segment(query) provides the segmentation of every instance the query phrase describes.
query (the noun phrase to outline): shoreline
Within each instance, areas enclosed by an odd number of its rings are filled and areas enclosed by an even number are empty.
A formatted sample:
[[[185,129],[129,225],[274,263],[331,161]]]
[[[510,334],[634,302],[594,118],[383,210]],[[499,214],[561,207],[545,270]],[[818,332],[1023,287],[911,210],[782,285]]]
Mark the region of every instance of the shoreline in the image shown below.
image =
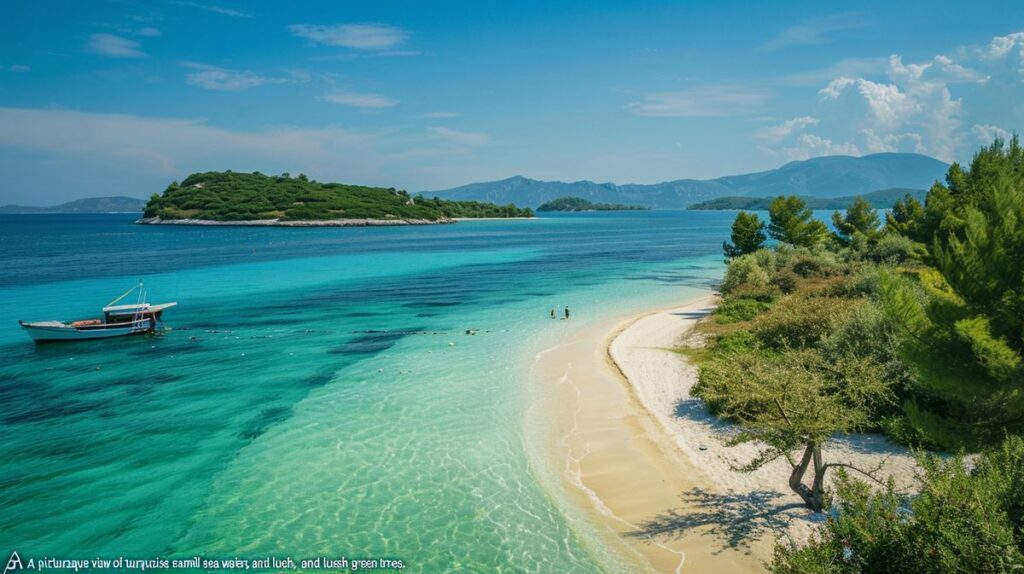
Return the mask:
[[[440,225],[471,221],[531,220],[536,217],[511,217],[507,218],[497,217],[471,218],[445,218],[436,220],[414,219],[373,219],[299,220],[283,221],[278,219],[225,221],[194,219],[179,219],[165,220],[158,217],[151,218],[141,218],[134,222],[141,225],[221,226],[250,227],[376,227],[418,225]]]
[[[541,398],[541,406],[534,405],[532,417],[549,427],[543,438],[543,462],[575,514],[581,513],[589,529],[598,531],[601,549],[631,563],[631,570],[666,572],[702,572],[712,570],[739,573],[762,572],[761,557],[744,548],[723,548],[718,535],[706,526],[657,533],[655,523],[674,513],[687,513],[694,509],[680,506],[680,495],[695,489],[714,489],[714,481],[680,451],[621,376],[608,351],[609,345],[649,312],[621,316],[578,329],[553,346],[537,353],[530,372],[531,386]],[[707,291],[687,300],[697,310],[706,307],[714,296]],[[678,303],[661,311],[679,308]]]
[[[406,219],[349,219],[327,220],[305,220],[283,221],[278,219],[225,221],[194,219],[178,219],[164,220],[159,217],[141,218],[134,223],[142,225],[177,225],[200,226],[232,226],[255,227],[358,227],[381,226],[425,225],[454,224],[457,220],[448,218],[436,220]]]
[[[824,518],[809,511],[788,487],[789,465],[780,459],[750,474],[733,470],[757,455],[758,445],[747,443],[728,448],[724,443],[737,432],[736,427],[713,416],[689,391],[697,380],[697,368],[673,349],[680,347],[695,325],[711,311],[718,297],[709,293],[666,308],[656,309],[586,327],[537,356],[530,377],[552,388],[553,446],[547,454],[561,474],[562,487],[575,504],[641,564],[660,572],[764,572],[764,564],[771,559],[775,539],[780,537],[799,543],[805,541]],[[898,489],[910,488],[917,467],[911,452],[879,435],[836,436],[824,446],[824,457],[851,462],[867,468],[879,465],[896,479]]]

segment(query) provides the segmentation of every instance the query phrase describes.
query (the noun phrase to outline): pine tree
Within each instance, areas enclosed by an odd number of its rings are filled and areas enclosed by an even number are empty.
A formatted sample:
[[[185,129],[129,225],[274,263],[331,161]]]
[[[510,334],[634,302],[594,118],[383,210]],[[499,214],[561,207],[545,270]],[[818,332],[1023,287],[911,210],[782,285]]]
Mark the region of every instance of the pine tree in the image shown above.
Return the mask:
[[[916,367],[921,402],[907,405],[907,415],[915,424],[948,431],[950,446],[995,441],[1008,430],[1024,430],[1024,152],[1015,136],[1007,147],[1000,140],[978,152],[967,172],[955,164],[948,170],[947,185],[936,184],[928,194],[924,216],[914,232],[927,241],[935,269],[918,273],[916,284],[892,276],[885,281],[884,301],[890,313],[899,319],[910,334],[905,345],[906,358]]]
[[[890,212],[886,214],[886,230],[904,235],[910,235],[912,230],[920,221],[924,215],[924,209],[920,202],[910,194],[906,193],[904,198],[896,202]]]
[[[849,245],[855,234],[859,234],[869,239],[874,239],[877,235],[880,221],[878,215],[877,210],[872,207],[870,203],[861,196],[857,196],[854,201],[847,209],[845,215],[838,211],[834,212],[832,218],[833,224],[836,229],[837,236],[841,243]]]
[[[829,233],[825,224],[818,220],[813,219],[813,211],[808,208],[803,200],[796,196],[778,196],[769,206],[770,223],[768,228],[769,236],[781,242],[795,246],[812,247],[825,241]]]
[[[731,232],[731,242],[723,242],[723,248],[727,261],[748,253],[752,253],[761,248],[766,239],[765,226],[757,214],[740,211],[733,222]]]

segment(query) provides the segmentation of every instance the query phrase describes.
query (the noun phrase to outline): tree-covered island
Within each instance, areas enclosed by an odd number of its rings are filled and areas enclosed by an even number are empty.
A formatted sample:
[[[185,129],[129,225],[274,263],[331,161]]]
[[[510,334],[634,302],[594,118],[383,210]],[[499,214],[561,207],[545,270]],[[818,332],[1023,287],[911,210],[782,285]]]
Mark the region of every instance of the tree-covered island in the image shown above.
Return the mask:
[[[451,201],[412,195],[402,190],[313,181],[301,174],[293,178],[287,173],[276,176],[225,171],[192,174],[183,181],[170,184],[162,194],[155,194],[149,199],[140,223],[157,224],[163,223],[288,225],[388,225],[449,223],[461,218],[502,218],[533,217],[532,209],[472,201]]]
[[[651,208],[643,206],[605,203],[600,202],[596,203],[583,198],[567,196],[548,201],[537,208],[537,212],[551,212],[555,211],[566,212],[597,211],[637,211],[648,210]]]

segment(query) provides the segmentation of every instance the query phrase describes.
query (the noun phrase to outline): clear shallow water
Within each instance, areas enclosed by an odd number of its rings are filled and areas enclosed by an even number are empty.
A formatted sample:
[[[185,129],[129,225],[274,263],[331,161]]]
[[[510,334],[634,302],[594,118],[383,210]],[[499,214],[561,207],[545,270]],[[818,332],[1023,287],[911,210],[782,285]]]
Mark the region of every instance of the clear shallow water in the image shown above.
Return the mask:
[[[528,221],[491,221],[411,228],[313,229],[135,227],[130,216],[0,216],[0,550],[61,556],[165,556],[355,555],[401,557],[415,570],[591,572],[609,566],[609,558],[569,522],[531,473],[521,425],[528,398],[524,374],[533,344],[570,326],[546,317],[553,306],[569,304],[574,325],[681,298],[714,282],[723,269],[719,252],[734,214],[714,212],[651,212],[557,216]],[[140,278],[145,279],[152,301],[179,300],[164,320],[174,329],[164,335],[34,347],[15,321],[87,317]]]

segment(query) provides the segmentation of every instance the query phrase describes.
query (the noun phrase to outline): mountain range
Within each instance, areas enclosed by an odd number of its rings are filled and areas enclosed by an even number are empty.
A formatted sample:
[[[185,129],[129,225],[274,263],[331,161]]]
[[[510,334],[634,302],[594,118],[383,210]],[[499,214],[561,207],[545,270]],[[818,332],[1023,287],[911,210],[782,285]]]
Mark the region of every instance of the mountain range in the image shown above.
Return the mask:
[[[0,213],[7,214],[56,213],[117,213],[142,212],[146,204],[146,200],[123,196],[84,198],[58,205],[45,207],[13,205],[0,206]]]
[[[723,196],[688,206],[689,210],[767,210],[776,197]],[[927,192],[922,189],[898,188],[891,188],[857,195],[864,199],[873,207],[877,209],[891,208],[896,202],[902,200],[907,194],[923,203]],[[825,197],[800,196],[808,207],[812,209],[829,210],[840,210],[845,209],[851,205],[857,196],[846,196],[829,198]]]
[[[791,162],[773,170],[701,180],[695,179],[682,179],[652,184],[630,184],[598,183],[586,180],[573,182],[543,181],[517,176],[498,181],[474,183],[450,189],[422,192],[428,196],[436,195],[445,199],[474,200],[534,207],[560,197],[575,196],[594,202],[635,204],[658,209],[683,209],[697,202],[727,196],[773,197],[779,195],[796,195],[812,197],[833,198],[861,195],[885,189],[900,188],[919,190],[928,189],[934,181],[943,179],[949,164],[921,154],[901,153],[881,153],[858,157],[848,156],[827,156]]]

